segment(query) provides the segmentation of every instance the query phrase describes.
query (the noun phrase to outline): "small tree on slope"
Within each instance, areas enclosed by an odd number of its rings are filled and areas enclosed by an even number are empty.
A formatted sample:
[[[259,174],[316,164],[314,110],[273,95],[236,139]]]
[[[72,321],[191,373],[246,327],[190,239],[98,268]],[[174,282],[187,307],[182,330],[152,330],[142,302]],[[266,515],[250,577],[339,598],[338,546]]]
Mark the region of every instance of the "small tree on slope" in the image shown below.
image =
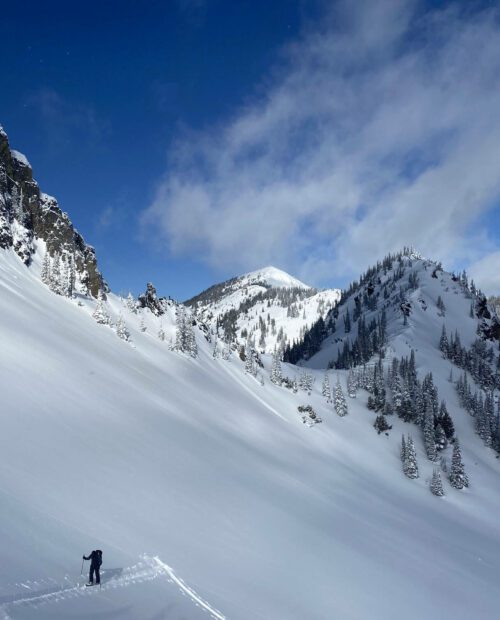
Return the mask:
[[[444,491],[439,470],[434,469],[432,477],[430,483],[430,489],[433,495],[441,497],[445,495]]]
[[[334,407],[336,412],[340,417],[344,417],[348,412],[347,402],[346,402],[340,382],[338,378],[335,390],[334,403]]]
[[[469,486],[468,478],[464,470],[464,466],[462,460],[461,452],[458,440],[457,438],[454,443],[451,467],[449,478],[451,486],[457,489],[462,489]]]
[[[97,301],[96,307],[92,316],[96,321],[97,323],[105,325],[110,325],[110,318],[108,314],[104,305],[104,302],[101,291],[99,294]]]
[[[120,315],[117,322],[116,326],[116,330],[117,334],[122,340],[126,341],[130,341],[130,333],[128,330],[122,315]]]
[[[325,373],[322,385],[322,394],[325,399],[326,399],[327,403],[331,403],[331,391],[329,379],[328,374]]]
[[[401,454],[403,465],[403,470],[406,476],[412,479],[418,478],[419,474],[418,467],[416,451],[412,437],[409,434],[405,443],[403,436]]]

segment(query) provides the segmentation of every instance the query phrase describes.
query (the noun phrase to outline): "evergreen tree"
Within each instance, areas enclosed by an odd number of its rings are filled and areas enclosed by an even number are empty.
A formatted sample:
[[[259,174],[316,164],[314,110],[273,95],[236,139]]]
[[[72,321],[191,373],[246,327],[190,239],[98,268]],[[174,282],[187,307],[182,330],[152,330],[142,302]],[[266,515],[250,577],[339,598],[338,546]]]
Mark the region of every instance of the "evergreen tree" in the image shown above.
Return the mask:
[[[439,294],[437,301],[437,307],[439,311],[440,316],[445,316],[446,307],[440,295]]]
[[[48,251],[46,251],[43,259],[41,273],[40,277],[42,282],[48,286],[50,286],[51,278],[51,267],[50,256]]]
[[[435,445],[437,450],[440,451],[444,450],[448,444],[447,438],[443,428],[440,422],[438,421],[435,427],[434,434]]]
[[[329,378],[327,373],[325,373],[322,386],[322,394],[325,399],[326,399],[327,403],[330,403],[332,399],[331,398],[331,390],[330,385]]]
[[[76,275],[75,260],[73,255],[71,255],[68,260],[68,278],[67,293],[68,297],[73,298],[75,293],[76,281]]]
[[[163,328],[163,325],[160,321],[160,326],[158,332],[158,337],[160,340],[161,341],[165,341],[166,334]]]
[[[349,372],[347,380],[347,386],[348,396],[351,398],[356,398],[357,390],[357,379],[352,369],[350,369]]]
[[[462,489],[469,486],[467,475],[465,473],[458,439],[456,439],[454,443],[451,466],[451,470],[449,475],[450,485],[457,489]]]
[[[247,339],[244,352],[245,354],[245,372],[252,375],[255,375],[255,367],[252,352],[252,350],[249,339]]]
[[[117,334],[122,340],[126,341],[130,341],[130,333],[127,328],[124,320],[121,314],[120,313],[116,326],[116,330]]]
[[[424,417],[423,430],[424,444],[427,456],[432,461],[436,461],[438,458],[435,441],[434,430],[434,417],[431,400],[427,397]]]
[[[441,497],[445,495],[444,491],[439,470],[434,468],[430,484],[430,489],[433,495]]]
[[[273,355],[271,369],[271,374],[270,378],[271,382],[277,385],[282,385],[282,370],[280,356],[277,350]]]
[[[443,323],[442,330],[442,331],[439,343],[439,348],[445,358],[448,357],[449,351],[449,344],[447,335],[446,330],[444,325]]]
[[[53,260],[50,275],[50,287],[53,292],[57,294],[62,294],[61,287],[61,276],[60,257],[59,253],[55,252]]]
[[[384,414],[379,414],[376,418],[375,422],[374,423],[374,427],[377,431],[378,434],[382,434],[381,433],[389,430],[392,429],[392,425],[389,425]]]
[[[137,314],[137,303],[130,292],[129,292],[126,299],[126,305],[129,311],[135,314]]]
[[[403,470],[406,476],[412,479],[418,478],[419,474],[418,467],[416,451],[414,443],[412,437],[408,435],[404,452]]]
[[[104,305],[104,301],[103,296],[101,291],[99,291],[96,307],[92,315],[96,322],[100,324],[106,325],[110,325],[111,322],[110,317]]]
[[[348,411],[347,403],[345,399],[341,385],[338,378],[335,390],[334,403],[334,407],[337,414],[341,417],[347,415]]]
[[[141,315],[140,330],[142,333],[146,332],[147,328],[145,324],[144,317],[144,316],[142,313]]]

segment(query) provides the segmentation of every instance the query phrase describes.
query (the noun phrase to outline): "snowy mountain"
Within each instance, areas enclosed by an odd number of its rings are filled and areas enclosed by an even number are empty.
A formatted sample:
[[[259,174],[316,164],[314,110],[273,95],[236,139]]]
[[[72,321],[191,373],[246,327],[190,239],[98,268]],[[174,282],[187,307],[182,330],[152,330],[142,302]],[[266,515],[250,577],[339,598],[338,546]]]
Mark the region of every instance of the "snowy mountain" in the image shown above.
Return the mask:
[[[471,415],[472,387],[491,395],[498,357],[496,318],[466,278],[445,273],[436,264],[408,254],[389,258],[366,274],[308,330],[307,358],[299,366],[280,362],[279,355],[254,355],[249,342],[242,352],[213,337],[190,310],[168,298],[160,298],[151,284],[138,300],[94,293],[79,272],[71,286],[65,245],[50,254],[51,229],[39,234],[27,223],[29,262],[12,242],[0,248],[0,385],[2,405],[0,488],[3,561],[0,567],[0,617],[4,620],[52,620],[74,618],[264,620],[314,620],[383,618],[484,620],[496,617],[499,597],[500,465],[495,444],[485,445],[486,402]],[[102,588],[85,588],[81,554],[103,549]],[[439,408],[432,436],[440,460],[429,459],[429,426],[436,396],[445,401],[453,429]],[[13,185],[8,184],[0,203],[11,234],[19,224],[13,209]],[[302,286],[276,287],[285,277],[269,274],[261,294],[307,290]],[[235,309],[263,277],[249,277],[246,291],[234,281]],[[467,389],[457,381],[467,368]],[[416,421],[423,397],[425,418]],[[468,487],[456,471],[462,464]],[[211,304],[225,297],[214,290]],[[407,438],[401,463],[401,434]],[[304,303],[318,292],[290,304]],[[444,323],[448,342],[442,343]]]
[[[308,327],[329,311],[336,303],[340,297],[340,289],[318,290],[305,284],[283,271],[271,266],[229,280],[213,286],[184,303],[192,309],[201,322],[209,326],[213,334],[220,339],[245,345],[248,340],[261,353],[271,353],[301,338]]]

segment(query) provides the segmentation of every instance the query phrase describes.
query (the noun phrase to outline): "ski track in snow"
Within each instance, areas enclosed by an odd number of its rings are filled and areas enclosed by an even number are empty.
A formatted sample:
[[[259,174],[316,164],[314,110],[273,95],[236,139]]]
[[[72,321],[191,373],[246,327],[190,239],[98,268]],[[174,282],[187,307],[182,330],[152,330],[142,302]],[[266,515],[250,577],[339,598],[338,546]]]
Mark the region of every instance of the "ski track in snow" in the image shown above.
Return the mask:
[[[42,605],[64,601],[72,598],[95,595],[100,592],[128,586],[154,580],[163,577],[178,587],[182,594],[190,598],[197,607],[208,613],[213,620],[227,620],[226,616],[214,608],[176,575],[173,569],[156,557],[143,556],[140,562],[133,566],[117,571],[102,570],[101,581],[101,587],[88,588],[83,584],[79,583],[75,584],[69,576],[65,576],[64,583],[58,583],[53,579],[44,579],[15,584],[17,588],[30,591],[30,593],[22,592],[10,595],[0,595],[0,620],[13,620],[12,615],[16,607],[29,606],[35,609]]]

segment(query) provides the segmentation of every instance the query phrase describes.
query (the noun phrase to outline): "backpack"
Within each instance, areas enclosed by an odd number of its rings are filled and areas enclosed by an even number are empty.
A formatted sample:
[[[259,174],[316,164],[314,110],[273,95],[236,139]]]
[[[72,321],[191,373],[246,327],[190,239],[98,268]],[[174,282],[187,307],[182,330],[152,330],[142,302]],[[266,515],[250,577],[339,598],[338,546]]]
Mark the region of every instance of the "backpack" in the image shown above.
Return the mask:
[[[102,564],[102,551],[100,550],[96,550],[96,563],[99,568]]]

